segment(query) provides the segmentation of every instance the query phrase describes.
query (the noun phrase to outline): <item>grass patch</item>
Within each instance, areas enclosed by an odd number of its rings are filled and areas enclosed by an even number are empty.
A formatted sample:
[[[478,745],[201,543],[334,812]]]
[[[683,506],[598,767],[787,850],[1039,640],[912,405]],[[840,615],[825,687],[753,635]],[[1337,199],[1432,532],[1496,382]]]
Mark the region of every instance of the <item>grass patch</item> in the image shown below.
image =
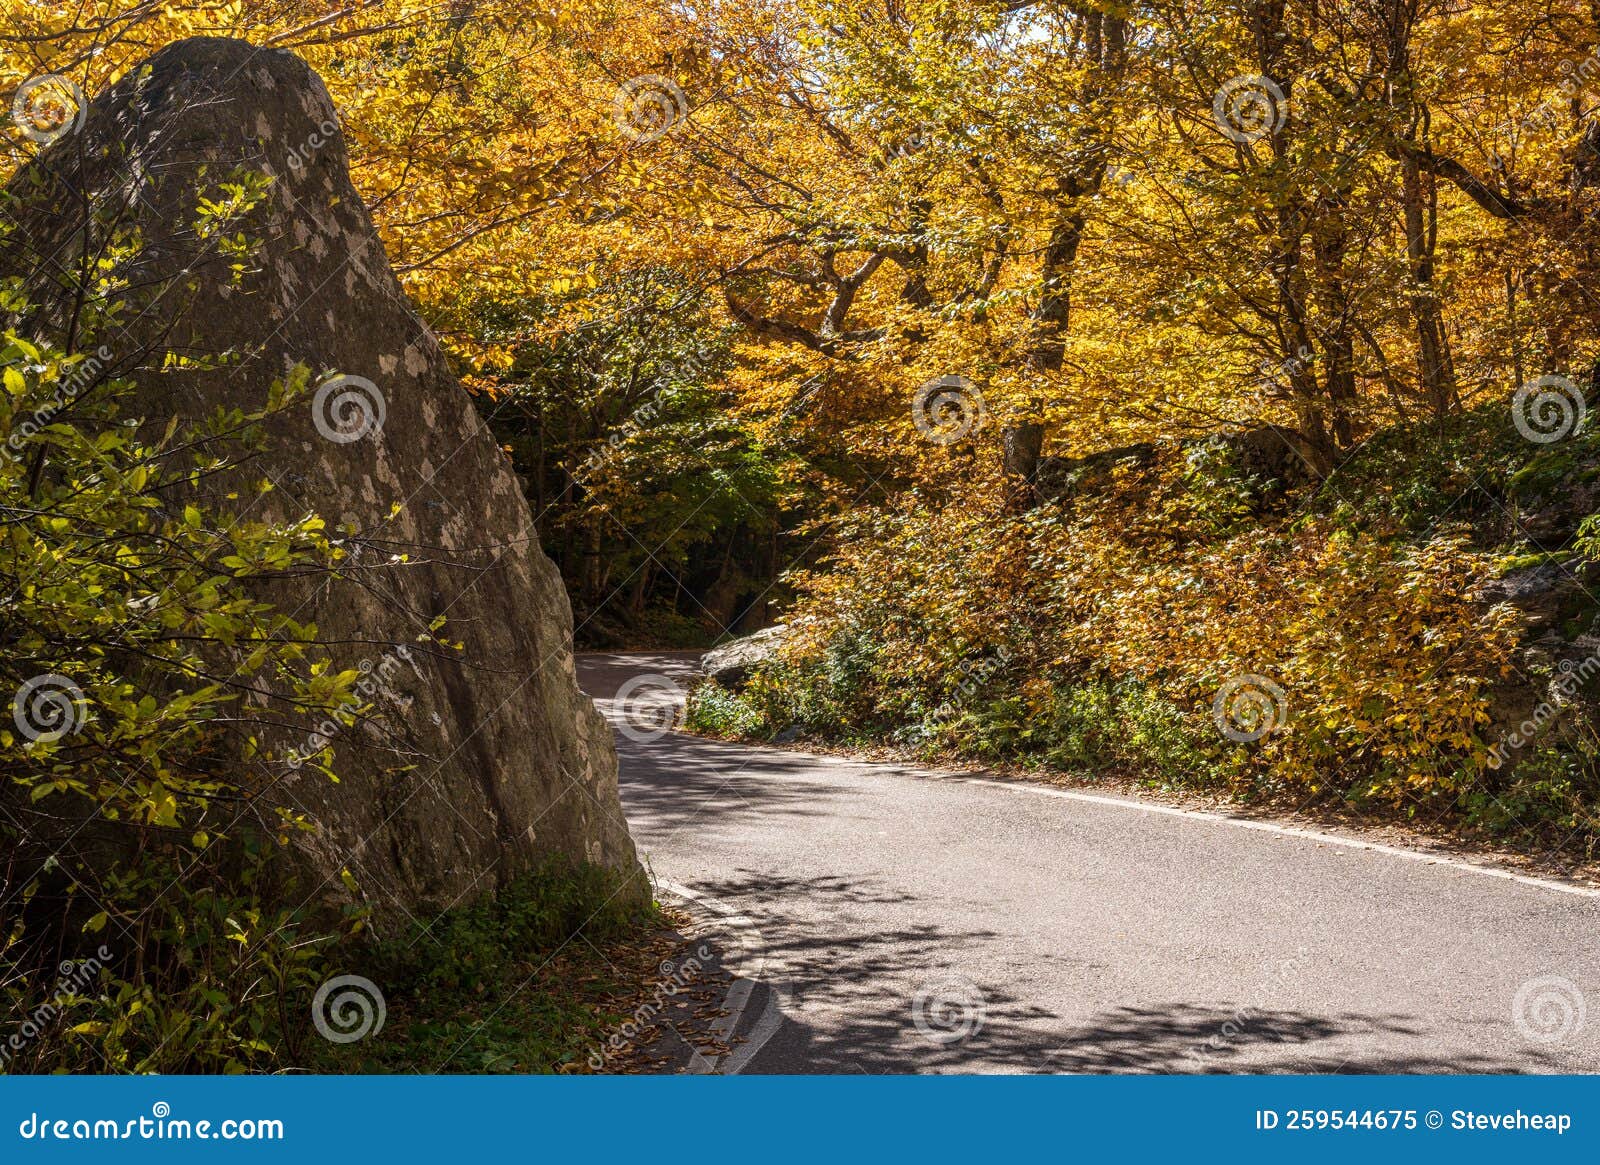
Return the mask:
[[[349,1045],[315,1040],[313,1071],[341,1073],[556,1073],[583,1069],[588,1053],[627,1019],[630,1008],[659,965],[663,920],[655,906],[632,903],[613,872],[597,868],[553,865],[521,878],[491,898],[451,911],[397,939],[371,947],[365,965],[348,969],[377,983],[386,998],[387,1018],[381,1032]]]
[[[713,681],[707,681],[696,688],[689,699],[686,715],[686,725],[694,732],[721,738],[749,738],[771,735],[761,709],[738,694],[727,690]]]

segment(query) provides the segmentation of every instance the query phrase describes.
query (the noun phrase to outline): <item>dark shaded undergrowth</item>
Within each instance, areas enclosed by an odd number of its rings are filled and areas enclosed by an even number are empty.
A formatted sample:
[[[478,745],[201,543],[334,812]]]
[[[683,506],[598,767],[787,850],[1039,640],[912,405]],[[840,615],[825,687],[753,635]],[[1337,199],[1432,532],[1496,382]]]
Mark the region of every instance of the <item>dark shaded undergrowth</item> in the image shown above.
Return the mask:
[[[891,747],[922,758],[1010,765],[1088,777],[1131,777],[1155,787],[1226,793],[1243,801],[1329,808],[1489,836],[1506,843],[1591,857],[1600,838],[1600,736],[1596,732],[1596,677],[1580,664],[1599,608],[1591,580],[1600,443],[1593,428],[1545,445],[1522,438],[1502,405],[1376,434],[1320,485],[1292,489],[1241,469],[1225,444],[1192,443],[1113,465],[1098,484],[1023,515],[975,511],[968,500],[931,498],[866,519],[827,573],[801,579],[793,640],[737,694],[707,683],[690,699],[690,728],[714,736]],[[1561,706],[1538,710],[1551,683],[1575,675]],[[1502,758],[1495,755],[1537,709],[1540,723]]]

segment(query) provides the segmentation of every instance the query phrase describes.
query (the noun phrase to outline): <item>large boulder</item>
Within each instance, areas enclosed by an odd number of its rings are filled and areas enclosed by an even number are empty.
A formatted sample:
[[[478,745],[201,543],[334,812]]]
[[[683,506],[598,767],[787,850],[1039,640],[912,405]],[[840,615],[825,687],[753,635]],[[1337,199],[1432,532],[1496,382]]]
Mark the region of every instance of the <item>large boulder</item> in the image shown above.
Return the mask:
[[[789,628],[780,623],[747,636],[727,642],[702,656],[700,669],[706,677],[731,690],[742,689],[758,667],[775,656],[785,639]]]
[[[286,728],[249,770],[261,791],[307,813],[317,824],[297,858],[335,896],[345,867],[374,906],[410,912],[453,904],[559,856],[613,868],[638,892],[644,885],[618,798],[616,756],[609,728],[575,681],[570,604],[557,571],[540,550],[529,508],[508,462],[398,283],[365,206],[352,185],[336,108],[318,77],[297,56],[228,39],[192,39],[168,46],[95,100],[80,128],[49,147],[9,185],[11,228],[0,241],[0,277],[23,277],[32,307],[22,326],[59,341],[73,312],[79,255],[113,235],[138,240],[127,270],[134,297],[120,327],[99,338],[138,385],[136,408],[155,428],[212,414],[218,406],[261,407],[269,384],[300,365],[329,387],[270,420],[266,452],[248,470],[277,484],[265,497],[215,504],[253,507],[251,517],[289,518],[313,510],[344,530],[356,563],[338,576],[274,585],[273,602],[316,625],[332,663],[373,672],[383,732],[325,726],[336,751],[339,784],[296,758],[321,746],[316,725]],[[239,259],[196,226],[196,203],[239,175],[270,177],[265,200],[229,230],[260,241],[241,279],[230,270]],[[419,637],[439,615],[458,651],[419,646]]]

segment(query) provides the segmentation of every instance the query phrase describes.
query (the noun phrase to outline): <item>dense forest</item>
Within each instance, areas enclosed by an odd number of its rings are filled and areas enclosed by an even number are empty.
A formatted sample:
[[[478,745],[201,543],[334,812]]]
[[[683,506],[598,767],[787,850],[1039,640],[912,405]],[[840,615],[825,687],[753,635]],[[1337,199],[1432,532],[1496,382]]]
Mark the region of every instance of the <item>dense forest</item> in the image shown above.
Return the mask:
[[[455,351],[515,452],[582,609],[617,595],[618,615],[674,611],[724,628],[821,534],[815,524],[919,495],[941,507],[957,485],[986,493],[1008,435],[1021,471],[1038,452],[1071,454],[1258,423],[1282,425],[1308,471],[1322,477],[1379,429],[1449,417],[1549,373],[1590,385],[1592,238],[1584,201],[1596,174],[1588,108],[1596,14],[1583,4],[896,5],[636,6],[238,3],[211,7],[16,5],[4,63],[11,88],[50,73],[91,94],[156,46],[195,33],[234,34],[306,55],[332,88],[362,188],[409,289]],[[969,387],[920,399],[973,411],[973,432],[930,441],[913,423],[918,391],[943,376]],[[67,94],[45,85],[24,95],[46,117]]]
[[[0,0],[0,91],[15,94],[0,158],[4,178],[70,143],[92,101],[164,45],[203,34],[294,52],[327,84],[357,189],[400,280],[509,459],[571,598],[579,645],[698,647],[781,622],[783,644],[745,683],[700,689],[690,724],[709,734],[875,745],[1413,820],[1587,858],[1600,840],[1600,741],[1589,699],[1599,639],[1600,443],[1586,410],[1600,388],[1600,5],[1587,0],[762,0],[707,5],[604,0],[245,0],[178,6],[150,0]],[[197,509],[134,571],[100,557],[95,530],[144,528],[139,493],[164,454],[97,443],[39,402],[74,397],[94,350],[52,350],[6,325],[0,649],[24,657],[42,642],[170,644],[176,625],[139,623],[141,588],[184,578],[211,637],[261,632],[303,707],[334,712],[362,704],[358,674],[299,670],[313,632],[255,607],[191,564],[211,519]],[[197,775],[107,791],[0,728],[8,776],[31,798],[93,796],[109,817],[189,830],[218,788]],[[223,693],[197,689],[166,720],[104,675],[107,755],[204,752]],[[337,513],[259,529],[238,563],[289,572],[337,556]],[[197,1034],[178,1064],[253,1065],[272,1058],[271,1018]],[[223,238],[268,188],[237,177],[200,210]],[[46,444],[51,467],[98,467],[62,512],[39,504]],[[288,986],[312,980],[292,937],[273,950],[270,974]],[[68,575],[100,587],[66,620],[57,589]],[[263,901],[246,893],[237,908],[277,934]],[[110,622],[88,608],[107,593],[127,610]],[[43,669],[35,660],[3,673],[9,690]],[[246,408],[223,426],[253,432]]]

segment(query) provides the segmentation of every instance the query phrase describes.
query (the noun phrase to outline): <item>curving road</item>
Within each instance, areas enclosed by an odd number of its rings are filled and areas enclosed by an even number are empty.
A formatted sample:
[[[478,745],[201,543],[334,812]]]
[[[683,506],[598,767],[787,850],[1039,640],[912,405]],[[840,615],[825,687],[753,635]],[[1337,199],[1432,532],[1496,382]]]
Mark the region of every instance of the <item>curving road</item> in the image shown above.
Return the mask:
[[[647,676],[691,677],[695,658],[685,652],[579,656],[580,680],[618,729],[623,803],[640,850],[664,892],[685,897],[711,930],[720,929],[745,977],[728,1000],[735,1050],[710,1066],[724,1072],[1583,1072],[1600,1070],[1600,893],[1313,832],[1002,780],[965,777],[652,732],[642,705],[671,698]]]

